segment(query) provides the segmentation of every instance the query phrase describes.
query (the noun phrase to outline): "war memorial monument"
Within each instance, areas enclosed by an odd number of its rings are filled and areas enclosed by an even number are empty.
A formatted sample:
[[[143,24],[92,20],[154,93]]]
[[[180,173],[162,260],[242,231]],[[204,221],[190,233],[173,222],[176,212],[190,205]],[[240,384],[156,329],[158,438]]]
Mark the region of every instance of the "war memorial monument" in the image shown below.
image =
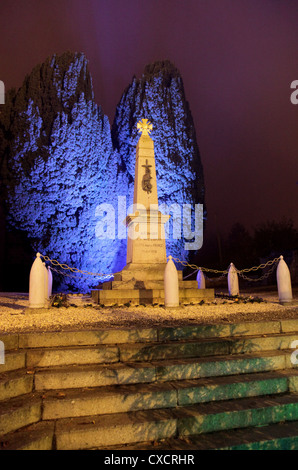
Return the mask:
[[[167,260],[164,225],[171,216],[162,214],[158,208],[158,198],[155,162],[154,142],[150,136],[153,126],[147,119],[142,119],[137,126],[141,135],[136,148],[136,158],[133,205],[135,212],[127,216],[125,222],[128,228],[127,249],[127,264],[121,272],[114,275],[114,281],[104,282],[101,289],[92,291],[92,298],[95,302],[107,306],[115,304],[124,304],[129,302],[133,304],[164,304],[164,274]],[[204,299],[210,300],[214,298],[214,289],[198,289],[197,281],[183,281],[182,271],[178,271],[179,287],[179,302],[199,302]]]

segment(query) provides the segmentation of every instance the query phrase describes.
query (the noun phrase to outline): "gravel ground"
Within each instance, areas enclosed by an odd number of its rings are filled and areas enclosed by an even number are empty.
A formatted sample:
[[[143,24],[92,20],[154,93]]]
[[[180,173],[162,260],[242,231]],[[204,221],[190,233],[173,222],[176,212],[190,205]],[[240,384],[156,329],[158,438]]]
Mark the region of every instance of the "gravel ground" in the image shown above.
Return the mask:
[[[196,324],[229,323],[248,321],[275,320],[294,318],[298,318],[298,288],[293,290],[294,303],[289,305],[279,305],[277,291],[268,289],[242,292],[238,301],[216,296],[214,302],[206,302],[201,305],[182,305],[178,308],[166,308],[159,306],[101,307],[93,303],[89,295],[68,295],[68,301],[72,306],[66,307],[43,309],[29,309],[28,294],[14,293],[0,293],[0,332],[56,331],[67,330],[102,328],[118,328],[168,326],[178,326]]]

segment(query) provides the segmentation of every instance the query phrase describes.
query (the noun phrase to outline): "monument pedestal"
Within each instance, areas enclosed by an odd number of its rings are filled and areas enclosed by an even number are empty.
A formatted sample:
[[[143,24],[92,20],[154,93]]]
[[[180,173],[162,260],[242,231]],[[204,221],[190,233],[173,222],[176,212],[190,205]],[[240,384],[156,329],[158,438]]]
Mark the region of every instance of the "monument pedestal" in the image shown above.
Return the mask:
[[[104,306],[123,305],[127,304],[134,305],[138,305],[142,304],[151,305],[155,304],[164,305],[164,279],[157,280],[153,279],[141,280],[132,279],[128,280],[111,281],[104,283],[102,289],[92,290],[92,297],[93,301]],[[182,281],[182,271],[178,271],[179,281],[179,300],[180,304],[197,304],[204,300],[210,301],[214,300],[214,289],[198,289],[197,285],[197,281]],[[123,274],[124,269],[121,274]]]
[[[164,225],[169,219],[170,215],[163,215],[159,210],[146,209],[145,206],[139,207],[138,202],[135,206],[135,214],[127,215],[126,222],[128,228],[127,251],[127,266],[133,265],[136,266],[139,264],[146,265],[155,265],[160,264],[161,268],[166,262],[166,257],[165,234]]]
[[[136,148],[136,160],[133,207],[134,213],[128,215],[125,222],[128,228],[127,249],[127,264],[123,270],[114,276],[114,281],[105,282],[102,289],[92,291],[92,297],[95,302],[107,306],[118,304],[164,304],[164,271],[167,263],[164,225],[169,219],[170,215],[163,215],[158,209],[158,201],[154,149],[154,145],[149,133],[153,126],[144,119],[137,124],[142,133]],[[214,289],[198,289],[197,281],[183,281],[182,271],[178,271],[180,303],[198,303],[202,300],[209,300],[214,299]]]

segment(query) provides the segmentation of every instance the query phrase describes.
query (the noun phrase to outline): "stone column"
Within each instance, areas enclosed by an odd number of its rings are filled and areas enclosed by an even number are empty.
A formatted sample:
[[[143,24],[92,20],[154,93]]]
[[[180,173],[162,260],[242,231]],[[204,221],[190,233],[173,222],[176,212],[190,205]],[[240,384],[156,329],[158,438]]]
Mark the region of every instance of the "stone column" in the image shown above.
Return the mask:
[[[144,265],[160,265],[162,278],[166,262],[166,249],[164,224],[169,220],[169,215],[163,215],[158,209],[158,199],[156,175],[155,163],[154,144],[149,134],[152,129],[152,125],[146,118],[138,123],[138,128],[141,133],[141,136],[137,145],[136,152],[135,180],[134,185],[133,213],[127,216],[126,221],[128,228],[127,253],[127,269],[140,268]]]

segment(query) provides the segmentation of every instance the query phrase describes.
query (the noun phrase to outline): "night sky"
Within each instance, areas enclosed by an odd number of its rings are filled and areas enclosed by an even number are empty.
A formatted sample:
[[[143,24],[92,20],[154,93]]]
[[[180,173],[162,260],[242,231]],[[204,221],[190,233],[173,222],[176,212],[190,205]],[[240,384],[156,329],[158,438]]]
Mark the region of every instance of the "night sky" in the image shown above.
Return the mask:
[[[33,67],[55,53],[60,54],[68,50],[85,53],[93,80],[96,101],[112,123],[117,103],[134,75],[140,77],[146,64],[159,60],[170,59],[180,71],[194,120],[205,176],[208,230],[228,231],[233,223],[240,222],[248,229],[268,220],[292,219],[298,227],[298,106],[291,103],[291,82],[298,79],[298,0],[58,0],[1,0],[0,9],[0,78],[7,88],[20,86],[26,74],[30,73]]]

